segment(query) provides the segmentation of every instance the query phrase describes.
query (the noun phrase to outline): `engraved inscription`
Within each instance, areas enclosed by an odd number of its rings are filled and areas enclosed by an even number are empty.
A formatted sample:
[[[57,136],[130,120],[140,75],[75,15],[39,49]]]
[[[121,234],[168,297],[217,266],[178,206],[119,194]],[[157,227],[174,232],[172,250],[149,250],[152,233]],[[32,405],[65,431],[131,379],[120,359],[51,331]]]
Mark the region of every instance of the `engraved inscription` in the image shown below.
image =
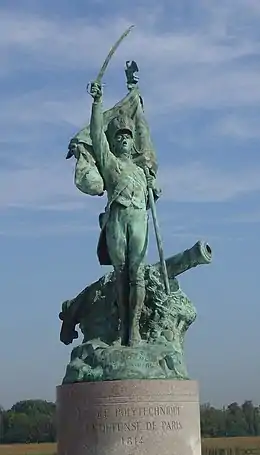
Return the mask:
[[[132,432],[149,431],[153,431],[157,428],[156,426],[156,422],[152,421],[134,421],[132,422],[123,422],[101,423],[91,423],[87,425],[87,430],[92,430],[96,432],[106,433],[106,434],[110,433],[123,432]],[[165,422],[165,426],[166,424],[169,422]],[[170,421],[169,424],[173,424]]]
[[[180,407],[176,405],[156,405],[158,406],[138,407],[132,407],[118,406],[117,408],[105,407],[100,407],[96,412],[96,418],[105,420],[109,417],[128,418],[134,417],[133,418],[147,417],[168,416],[176,417],[180,415]]]
[[[156,427],[156,423],[155,421],[149,422],[151,421],[147,421],[146,423],[145,421],[146,426],[146,430],[155,431]]]
[[[144,443],[143,437],[141,436],[137,436],[133,437],[132,436],[128,437],[122,437],[121,439],[121,443],[122,445],[131,446],[136,446]]]
[[[174,431],[182,430],[182,425],[179,419],[181,407],[175,404],[163,405],[158,404],[151,406],[137,406],[139,407],[120,405],[116,407],[105,406],[96,408],[95,421],[87,423],[87,431],[105,435],[118,434],[119,440],[118,442],[127,449],[136,450],[144,444],[149,437],[149,433],[153,433],[157,431],[161,432],[162,436]]]
[[[98,410],[97,413],[97,418],[102,419],[107,419],[108,415],[108,408],[102,408]]]
[[[157,405],[159,406],[141,407],[136,408],[132,407],[120,407],[116,408],[116,417],[143,417],[148,416],[152,417],[161,416],[179,416],[180,414],[180,407],[175,405],[161,406]]]
[[[161,428],[165,431],[171,430],[172,431],[176,430],[180,430],[182,429],[182,425],[180,421],[162,421],[161,424]]]

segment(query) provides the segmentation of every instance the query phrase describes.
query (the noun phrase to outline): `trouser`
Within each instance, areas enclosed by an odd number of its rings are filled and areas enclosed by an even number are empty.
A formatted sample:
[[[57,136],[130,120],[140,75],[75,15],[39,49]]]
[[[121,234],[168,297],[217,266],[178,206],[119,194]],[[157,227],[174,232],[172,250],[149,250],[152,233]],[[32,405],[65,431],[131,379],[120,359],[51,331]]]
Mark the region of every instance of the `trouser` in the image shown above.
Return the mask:
[[[121,341],[123,345],[132,344],[140,341],[139,322],[145,297],[144,265],[143,263],[147,248],[148,218],[146,210],[132,207],[124,207],[119,204],[115,203],[111,206],[109,218],[106,227],[106,238],[108,251],[114,268],[116,277],[117,299],[121,324]]]

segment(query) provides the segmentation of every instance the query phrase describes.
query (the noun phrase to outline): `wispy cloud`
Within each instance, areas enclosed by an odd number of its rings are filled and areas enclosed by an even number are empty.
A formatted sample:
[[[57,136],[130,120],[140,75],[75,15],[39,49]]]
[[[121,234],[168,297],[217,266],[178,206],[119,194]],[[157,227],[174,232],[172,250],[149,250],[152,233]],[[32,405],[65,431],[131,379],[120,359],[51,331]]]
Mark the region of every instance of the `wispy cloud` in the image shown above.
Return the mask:
[[[38,208],[51,206],[52,204],[56,205],[56,210],[59,201],[61,203],[61,207],[66,208],[70,207],[79,208],[79,202],[80,196],[76,197],[75,191],[73,187],[73,179],[71,185],[68,183],[72,176],[68,172],[63,166],[51,165],[40,167],[33,167],[21,169],[2,169],[0,172],[0,208],[11,208],[15,207],[34,208]],[[72,203],[72,200],[75,204],[75,207]]]
[[[63,19],[5,10],[0,12],[0,45],[5,65],[2,79],[18,69],[31,76],[38,74],[39,84],[32,89],[30,85],[12,95],[3,93],[2,107],[0,115],[2,151],[7,143],[15,150],[16,142],[20,142],[23,158],[30,157],[26,165],[18,160],[14,153],[4,155],[10,165],[1,169],[0,184],[0,208],[29,207],[34,210],[80,210],[87,204],[93,204],[92,199],[80,194],[73,185],[72,163],[65,162],[64,157],[39,158],[40,154],[56,146],[58,136],[64,133],[64,143],[60,147],[66,149],[66,140],[89,120],[90,99],[85,92],[85,85],[89,78],[95,75],[110,46],[125,28],[136,19],[136,14],[122,11],[114,17],[113,22],[103,19],[93,22],[74,17]],[[127,58],[135,58],[140,65],[141,86],[144,92],[146,111],[152,126],[162,122],[161,134],[167,143],[168,132],[163,125],[163,114],[176,117],[195,109],[211,111],[221,108],[224,114],[211,134],[239,136],[245,138],[258,136],[257,121],[250,121],[226,113],[224,108],[250,106],[256,107],[260,100],[260,81],[257,67],[244,61],[259,53],[260,47],[259,42],[246,26],[243,27],[243,17],[234,21],[240,11],[245,11],[245,19],[258,13],[258,5],[252,0],[248,4],[240,0],[234,5],[227,1],[210,6],[202,1],[198,2],[205,19],[190,27],[161,28],[161,19],[167,22],[166,15],[156,9],[139,17],[136,28],[118,50],[106,75],[105,100],[106,107],[125,94],[124,82],[118,80],[118,70]],[[204,163],[200,153],[200,163],[185,161],[180,165],[165,169],[163,154],[160,174],[165,200],[199,202],[219,202],[235,199],[242,195],[247,195],[260,189],[260,171],[257,166],[246,171],[226,171],[210,162]],[[192,142],[195,149],[200,147],[199,137],[187,137],[187,142]],[[41,143],[38,155],[32,153],[35,143]],[[50,73],[57,76],[48,79]]]
[[[68,211],[83,210],[87,207],[99,210],[104,204],[104,200],[89,197],[79,192],[74,185],[72,167],[66,169],[65,165],[53,165],[49,164],[39,168],[4,170],[0,171],[0,208],[29,208],[33,210]],[[169,200],[177,202],[222,202],[231,200],[260,190],[260,169],[254,169],[243,171],[229,172],[204,166],[203,164],[194,162],[171,167],[161,167],[159,173],[159,181],[163,189],[163,199],[167,204]]]
[[[230,171],[223,170],[218,168],[205,167],[202,163],[195,162],[181,166],[162,168],[160,172],[160,179],[164,192],[164,199],[181,202],[225,202],[260,190],[260,169]]]
[[[89,237],[90,233],[98,233],[98,225],[93,224],[91,225],[87,225],[83,223],[76,223],[72,221],[68,223],[60,223],[56,225],[53,225],[45,223],[39,226],[26,223],[27,224],[19,224],[0,230],[0,236],[5,237],[32,237],[36,238],[46,236],[66,236],[71,234],[75,234],[84,235]]]
[[[231,215],[225,218],[223,218],[222,223],[231,224],[259,224],[260,222],[260,211],[256,209],[250,211],[248,210],[243,211],[243,212],[231,214]]]
[[[215,128],[216,133],[220,134],[224,136],[236,138],[240,140],[256,139],[260,139],[260,127],[259,129],[260,122],[260,118],[258,114],[253,115],[253,116],[249,114],[245,115],[238,115],[234,114],[232,115],[228,115],[220,120],[216,125]]]
[[[142,17],[140,24],[131,34],[113,58],[113,70],[119,67],[126,58],[135,58],[140,63],[143,81],[149,85],[149,98],[153,98],[152,104],[160,103],[161,108],[173,109],[177,107],[195,107],[244,104],[253,103],[260,99],[260,84],[257,70],[248,67],[241,68],[240,59],[252,55],[258,54],[260,49],[259,43],[246,33],[230,34],[229,16],[223,16],[221,24],[218,19],[210,22],[210,26],[203,24],[195,31],[174,31],[162,32],[158,27],[152,26]],[[76,19],[66,22],[22,14],[17,15],[3,11],[0,15],[0,40],[7,59],[5,67],[16,65],[30,69],[51,68],[53,72],[65,70],[93,76],[108,51],[108,43],[113,43],[118,36],[131,22],[129,17],[117,16],[112,23],[105,20],[98,22],[94,25],[90,23],[86,25],[82,20]],[[153,50],[151,53],[151,43],[153,43]],[[163,80],[163,90],[160,89]],[[55,95],[53,101],[55,110]],[[61,114],[63,105],[59,111]]]

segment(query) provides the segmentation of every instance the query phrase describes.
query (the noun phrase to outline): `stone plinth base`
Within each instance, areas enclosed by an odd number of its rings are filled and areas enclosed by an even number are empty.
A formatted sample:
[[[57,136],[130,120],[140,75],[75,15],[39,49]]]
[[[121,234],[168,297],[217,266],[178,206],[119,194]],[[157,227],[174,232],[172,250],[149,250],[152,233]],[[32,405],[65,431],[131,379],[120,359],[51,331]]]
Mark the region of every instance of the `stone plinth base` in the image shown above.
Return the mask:
[[[197,382],[188,380],[119,380],[102,382],[66,384],[57,387],[57,416],[58,438],[58,455],[201,455],[199,406]]]

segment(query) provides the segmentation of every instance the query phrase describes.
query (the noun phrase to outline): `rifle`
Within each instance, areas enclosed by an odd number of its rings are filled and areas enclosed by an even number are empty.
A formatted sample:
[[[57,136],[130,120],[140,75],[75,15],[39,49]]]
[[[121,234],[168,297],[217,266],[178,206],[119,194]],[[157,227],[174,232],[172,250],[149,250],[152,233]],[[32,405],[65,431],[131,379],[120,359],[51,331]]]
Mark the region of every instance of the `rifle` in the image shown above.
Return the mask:
[[[161,272],[165,287],[166,294],[169,295],[170,293],[170,287],[166,264],[164,257],[162,238],[161,238],[157,215],[156,210],[153,192],[153,191],[148,185],[148,194],[149,204],[151,209],[154,228],[156,239],[158,250],[160,260]],[[144,169],[147,180],[149,176],[149,170],[147,166],[146,165]]]

